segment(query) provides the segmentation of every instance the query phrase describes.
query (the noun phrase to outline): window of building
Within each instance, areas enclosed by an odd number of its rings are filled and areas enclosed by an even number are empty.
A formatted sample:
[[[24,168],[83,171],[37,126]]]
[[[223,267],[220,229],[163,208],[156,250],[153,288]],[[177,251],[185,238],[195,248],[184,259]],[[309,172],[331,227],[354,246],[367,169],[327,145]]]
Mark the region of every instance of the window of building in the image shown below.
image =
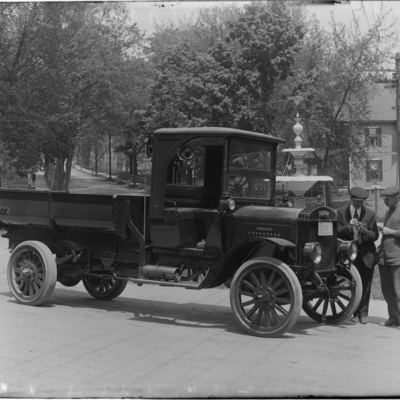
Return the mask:
[[[367,182],[376,182],[381,181],[383,180],[382,165],[382,160],[378,159],[370,159],[372,160],[367,160],[366,171]]]
[[[367,127],[366,130],[365,142],[367,147],[373,147],[371,146],[378,147],[382,147],[382,129],[378,127]]]

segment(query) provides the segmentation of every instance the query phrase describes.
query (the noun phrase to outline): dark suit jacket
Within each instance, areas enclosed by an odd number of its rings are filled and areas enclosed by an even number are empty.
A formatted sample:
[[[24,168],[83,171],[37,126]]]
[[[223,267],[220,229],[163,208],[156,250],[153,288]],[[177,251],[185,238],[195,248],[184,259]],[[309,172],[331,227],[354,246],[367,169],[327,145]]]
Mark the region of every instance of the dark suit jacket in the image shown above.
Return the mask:
[[[375,242],[379,236],[375,212],[363,206],[362,205],[360,213],[359,221],[366,224],[367,233],[362,234],[362,242],[358,244],[359,248],[359,254],[357,258],[361,257],[367,267],[371,268],[374,264],[376,249]],[[337,211],[338,219],[338,238],[346,240],[353,240],[353,232],[349,227],[349,223],[351,219],[350,205],[341,208]]]

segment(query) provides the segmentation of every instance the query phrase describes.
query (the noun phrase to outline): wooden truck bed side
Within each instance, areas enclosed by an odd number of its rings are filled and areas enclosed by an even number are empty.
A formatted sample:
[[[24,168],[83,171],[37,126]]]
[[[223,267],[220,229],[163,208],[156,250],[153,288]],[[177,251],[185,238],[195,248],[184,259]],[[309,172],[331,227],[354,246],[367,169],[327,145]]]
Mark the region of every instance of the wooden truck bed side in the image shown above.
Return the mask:
[[[95,230],[111,232],[116,232],[118,225],[114,213],[117,202],[128,201],[130,205],[130,219],[142,235],[144,231],[144,196],[121,196],[77,194],[43,191],[17,190],[10,190],[0,189],[0,226],[4,227],[29,225],[40,227],[47,227],[53,229],[72,229]]]

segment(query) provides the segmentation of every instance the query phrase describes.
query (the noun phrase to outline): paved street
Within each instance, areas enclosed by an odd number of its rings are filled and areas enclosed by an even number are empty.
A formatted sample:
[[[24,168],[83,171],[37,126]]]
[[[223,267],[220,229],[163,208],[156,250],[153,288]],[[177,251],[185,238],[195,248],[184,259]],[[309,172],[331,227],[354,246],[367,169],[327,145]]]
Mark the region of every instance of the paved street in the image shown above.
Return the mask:
[[[7,284],[6,268],[9,255],[5,238],[0,240],[0,342],[2,350],[0,357],[0,397],[54,397],[58,398],[91,397],[197,398],[202,397],[289,397],[297,396],[366,397],[400,396],[400,346],[398,346],[400,331],[394,328],[383,328],[378,325],[387,318],[386,303],[380,300],[371,301],[369,324],[361,325],[348,321],[339,326],[329,326],[317,324],[303,313],[292,331],[278,339],[263,339],[246,335],[235,322],[230,306],[228,288],[194,291],[177,288],[164,288],[151,285],[140,287],[130,283],[119,298],[109,302],[95,300],[89,296],[81,283],[74,287],[67,288],[58,283],[50,302],[39,307],[20,306],[12,297]],[[70,188],[71,193],[141,193],[130,188],[126,182],[118,184],[108,181],[106,176],[73,169]],[[37,189],[45,188],[43,177],[38,176]]]
[[[88,295],[81,283],[74,287],[67,288],[58,283],[51,299],[47,304],[37,307],[20,306],[12,297],[6,281],[6,264],[9,256],[6,239],[0,239],[0,388],[0,397],[53,397],[57,398],[90,397],[198,398],[203,397],[275,397],[290,396],[365,397],[400,396],[400,390],[400,330],[378,326],[387,316],[385,302],[378,300],[372,301],[368,325],[355,324],[349,321],[339,326],[327,326],[315,323],[303,313],[291,332],[278,339],[264,339],[246,335],[236,324],[229,303],[229,289],[216,289],[196,291],[147,285],[140,287],[130,283],[119,298],[109,302],[96,301]]]

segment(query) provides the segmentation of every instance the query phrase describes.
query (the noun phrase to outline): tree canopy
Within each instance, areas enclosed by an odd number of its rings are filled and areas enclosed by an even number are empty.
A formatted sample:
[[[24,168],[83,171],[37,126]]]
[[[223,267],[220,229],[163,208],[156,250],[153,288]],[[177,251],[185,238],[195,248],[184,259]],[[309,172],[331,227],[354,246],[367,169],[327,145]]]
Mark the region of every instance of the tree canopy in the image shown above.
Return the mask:
[[[332,176],[336,180],[348,180],[349,156],[354,162],[353,175],[357,176],[365,163],[366,151],[363,137],[358,124],[369,119],[370,111],[368,107],[369,101],[376,91],[375,82],[380,74],[379,70],[384,63],[389,60],[397,36],[392,27],[384,24],[387,11],[383,7],[375,21],[363,35],[360,31],[356,20],[349,28],[332,20],[330,32],[322,28],[317,20],[312,19],[293,68],[293,75],[284,82],[276,93],[275,99],[280,101],[284,97],[290,99],[300,95],[300,104],[296,107],[294,102],[277,102],[275,107],[269,109],[279,117],[274,130],[284,132],[286,139],[293,138],[292,130],[294,112],[299,111],[304,129],[303,138],[305,146],[316,149],[313,155],[319,174]]]
[[[0,8],[0,138],[3,150],[16,172],[44,167],[54,189],[67,189],[72,159],[75,150],[84,146],[89,155],[94,147],[96,160],[101,152],[99,148],[111,134],[116,139],[115,149],[130,158],[132,167],[133,154],[143,147],[143,136],[161,127],[206,126],[226,126],[263,132],[287,138],[287,147],[292,146],[294,117],[299,112],[304,128],[303,139],[305,145],[316,149],[313,156],[319,173],[342,179],[347,172],[343,168],[350,156],[355,160],[363,160],[365,153],[356,124],[369,116],[367,105],[379,67],[387,61],[396,38],[393,27],[386,23],[387,10],[383,9],[365,34],[360,33],[357,22],[349,28],[332,20],[329,32],[325,31],[301,3],[279,1],[273,2],[254,2],[247,6],[225,5],[201,9],[195,16],[177,23],[157,23],[153,34],[147,37],[131,22],[125,3],[1,3]]]
[[[1,39],[0,89],[8,94],[0,110],[0,119],[2,123],[1,139],[16,169],[39,168],[42,159],[48,167],[51,163],[56,167],[51,184],[53,189],[67,189],[72,158],[76,145],[91,125],[116,130],[123,126],[135,106],[141,101],[137,96],[143,93],[143,88],[136,92],[136,85],[140,88],[144,82],[139,82],[135,73],[136,65],[142,69],[139,54],[143,37],[135,25],[128,24],[128,13],[123,3],[10,3],[1,5]]]

